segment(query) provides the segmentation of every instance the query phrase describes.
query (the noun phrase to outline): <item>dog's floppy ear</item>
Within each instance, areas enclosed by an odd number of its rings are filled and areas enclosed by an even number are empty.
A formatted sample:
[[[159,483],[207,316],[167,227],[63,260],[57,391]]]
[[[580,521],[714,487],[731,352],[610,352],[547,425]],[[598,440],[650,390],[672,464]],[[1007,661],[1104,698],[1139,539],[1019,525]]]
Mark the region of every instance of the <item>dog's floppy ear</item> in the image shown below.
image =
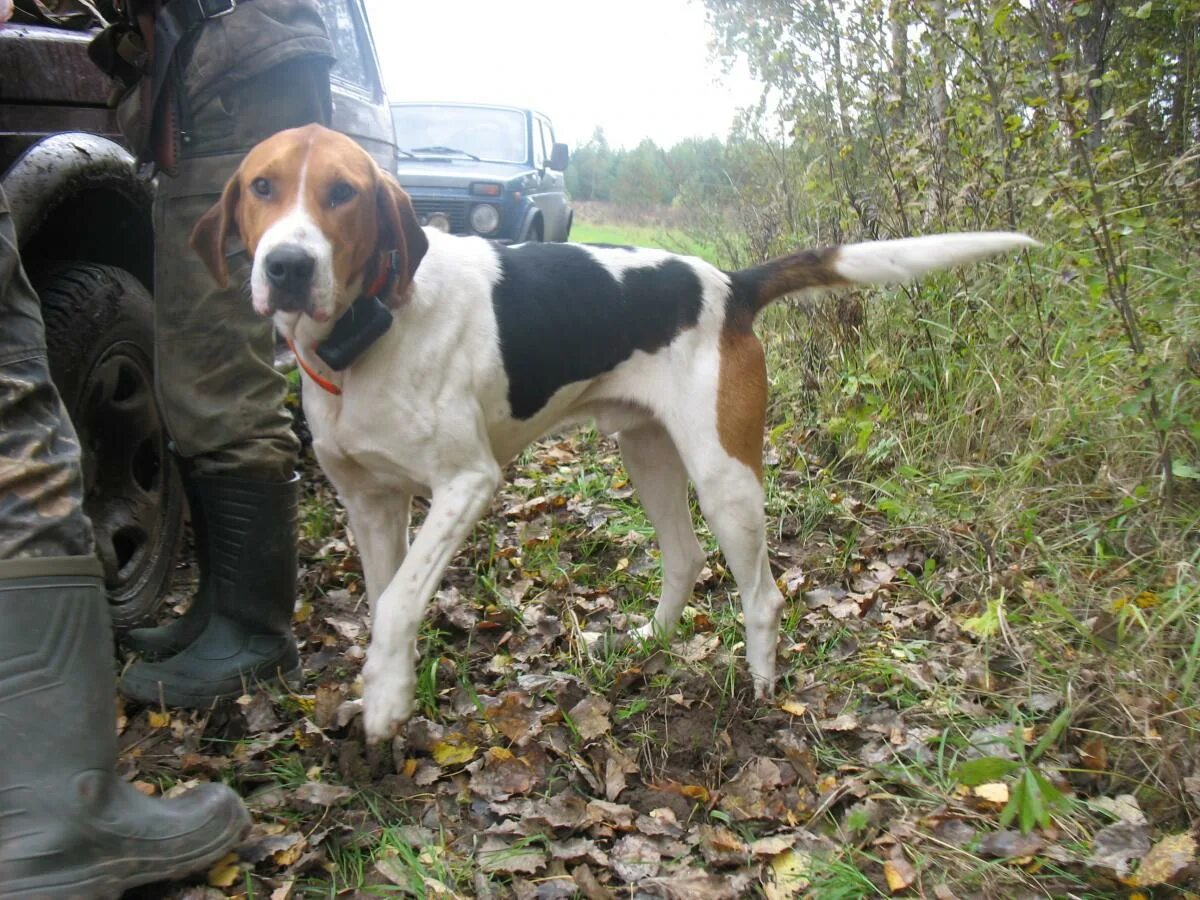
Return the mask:
[[[377,198],[380,226],[379,249],[385,252],[395,249],[403,256],[397,267],[397,291],[402,292],[411,282],[420,263],[428,248],[428,241],[418,221],[407,193],[391,177],[381,173],[378,183]]]
[[[226,238],[236,233],[237,226],[236,213],[241,191],[239,173],[235,173],[226,184],[220,199],[197,222],[189,238],[189,244],[200,257],[220,287],[227,288],[229,280],[229,274],[224,252],[224,245]]]

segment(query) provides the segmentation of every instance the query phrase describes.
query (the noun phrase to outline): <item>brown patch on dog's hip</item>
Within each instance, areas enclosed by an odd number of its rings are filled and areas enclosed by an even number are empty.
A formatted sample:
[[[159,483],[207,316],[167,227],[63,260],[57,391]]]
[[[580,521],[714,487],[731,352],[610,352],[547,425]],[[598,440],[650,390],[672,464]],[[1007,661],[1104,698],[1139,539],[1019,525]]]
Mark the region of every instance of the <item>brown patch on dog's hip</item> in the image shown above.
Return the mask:
[[[762,346],[753,331],[726,324],[721,333],[719,349],[720,357],[717,398],[717,428],[721,445],[728,454],[748,466],[761,481],[763,436],[767,395],[765,356]]]

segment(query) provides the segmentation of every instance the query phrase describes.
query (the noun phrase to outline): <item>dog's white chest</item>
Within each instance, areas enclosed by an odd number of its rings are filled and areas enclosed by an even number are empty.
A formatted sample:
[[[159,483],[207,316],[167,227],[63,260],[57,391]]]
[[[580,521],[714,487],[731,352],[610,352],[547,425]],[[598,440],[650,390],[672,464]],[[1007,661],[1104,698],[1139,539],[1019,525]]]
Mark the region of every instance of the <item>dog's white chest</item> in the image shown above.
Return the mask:
[[[319,462],[340,492],[392,487],[413,491],[431,483],[427,465],[428,453],[420,451],[422,446],[427,446],[433,431],[432,411],[424,404],[411,402],[408,398],[354,395],[338,397],[317,394],[316,386],[306,385],[304,407],[313,439],[313,448]]]

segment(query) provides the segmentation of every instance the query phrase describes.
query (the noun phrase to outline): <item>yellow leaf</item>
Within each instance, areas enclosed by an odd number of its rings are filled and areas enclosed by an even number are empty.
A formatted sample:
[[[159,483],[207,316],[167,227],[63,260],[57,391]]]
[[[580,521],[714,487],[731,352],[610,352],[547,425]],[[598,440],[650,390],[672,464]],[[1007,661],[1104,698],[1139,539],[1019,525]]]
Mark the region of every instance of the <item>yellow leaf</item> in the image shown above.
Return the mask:
[[[789,850],[773,858],[770,863],[763,882],[763,891],[768,900],[793,900],[801,895],[810,885],[809,873],[811,869],[812,860],[810,855],[794,850]]]
[[[448,766],[465,764],[473,759],[478,749],[475,745],[465,742],[438,741],[432,748],[432,755],[437,764],[444,767]]]
[[[1150,608],[1158,605],[1159,601],[1157,594],[1152,591],[1143,591],[1134,598],[1135,604],[1142,609]]]
[[[166,727],[170,724],[171,718],[170,714],[166,712],[151,711],[149,714],[149,723],[151,728],[158,729]]]
[[[977,797],[989,803],[1000,806],[1006,804],[1009,800],[1009,789],[1006,783],[995,782],[997,783],[988,783],[979,785],[973,788],[972,793]]]
[[[886,860],[883,867],[886,880],[891,893],[895,893],[905,890],[915,881],[916,873],[912,865],[902,857]]]
[[[315,710],[315,695],[292,695],[292,699],[300,710],[307,716],[312,716]]]
[[[237,853],[229,853],[210,868],[207,874],[207,882],[210,886],[223,888],[232,886],[239,879],[240,871]]]
[[[624,557],[619,559],[615,569],[616,572],[620,572],[625,570],[629,568],[630,562],[629,557]]]
[[[295,863],[301,856],[306,846],[306,841],[302,837],[290,847],[275,852],[272,856],[273,861],[280,867],[286,867]]]
[[[701,785],[681,785],[680,792],[682,795],[698,801],[704,804],[708,803],[711,795],[707,788]]]
[[[803,716],[807,711],[807,705],[795,700],[787,700],[782,703],[780,708],[784,711],[794,716]]]
[[[411,757],[405,759],[403,766],[403,774],[407,777],[411,777],[415,774],[418,764],[417,759]]]
[[[1170,882],[1185,868],[1195,862],[1197,846],[1195,839],[1187,832],[1167,836],[1154,845],[1142,860],[1132,880],[1134,885],[1140,887],[1149,887]]]

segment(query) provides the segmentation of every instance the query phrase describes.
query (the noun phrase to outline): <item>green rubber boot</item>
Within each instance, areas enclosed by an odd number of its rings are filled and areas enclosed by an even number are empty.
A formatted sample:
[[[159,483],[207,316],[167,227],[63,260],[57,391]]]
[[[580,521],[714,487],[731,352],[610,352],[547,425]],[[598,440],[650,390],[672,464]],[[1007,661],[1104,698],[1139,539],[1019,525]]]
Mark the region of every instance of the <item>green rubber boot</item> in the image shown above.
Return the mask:
[[[153,706],[206,708],[219,701],[238,698],[256,682],[266,682],[281,677],[291,685],[299,682],[301,670],[291,624],[296,592],[297,558],[297,512],[299,476],[286,483],[222,477],[197,478],[197,493],[204,510],[208,565],[206,591],[211,608],[200,634],[180,652],[160,662],[138,662],[127,669],[120,687],[125,697]]]
[[[183,478],[189,508],[198,581],[197,589],[190,605],[182,615],[160,626],[132,629],[122,637],[121,642],[126,649],[136,652],[144,659],[151,660],[161,659],[178,653],[198,638],[206,625],[212,609],[209,526],[205,502],[206,489],[215,499],[222,496],[221,487],[225,479],[190,476],[185,472]]]
[[[147,797],[114,775],[116,743],[112,638],[99,562],[90,556],[0,560],[0,899],[47,900],[114,898],[136,885],[177,878],[208,866],[235,847],[250,821],[237,795],[222,784],[205,784],[172,801]]]

